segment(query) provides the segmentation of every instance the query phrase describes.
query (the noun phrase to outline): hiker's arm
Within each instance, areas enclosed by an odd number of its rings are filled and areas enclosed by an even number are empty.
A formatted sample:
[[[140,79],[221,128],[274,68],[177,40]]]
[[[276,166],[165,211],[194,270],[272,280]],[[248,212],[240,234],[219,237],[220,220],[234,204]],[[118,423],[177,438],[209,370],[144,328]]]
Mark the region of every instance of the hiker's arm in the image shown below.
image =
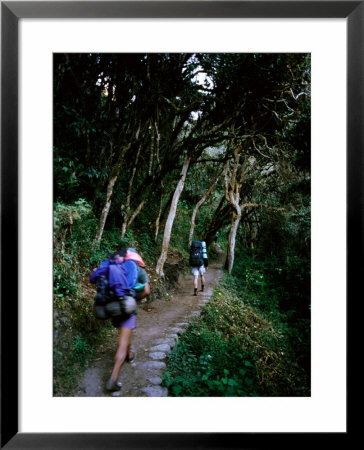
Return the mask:
[[[136,294],[136,300],[140,300],[150,295],[150,289],[149,278],[144,268],[139,267],[139,271],[138,282],[144,284],[144,290]]]
[[[149,283],[145,283],[144,290],[136,294],[136,299],[139,300],[140,300],[150,295],[150,287]]]

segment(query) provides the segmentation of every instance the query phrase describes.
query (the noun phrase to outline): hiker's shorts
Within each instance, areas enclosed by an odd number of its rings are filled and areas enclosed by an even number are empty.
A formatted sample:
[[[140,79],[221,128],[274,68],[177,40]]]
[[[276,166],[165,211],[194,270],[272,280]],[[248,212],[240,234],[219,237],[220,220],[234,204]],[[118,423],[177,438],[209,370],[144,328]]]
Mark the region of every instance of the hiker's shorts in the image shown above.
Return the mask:
[[[117,328],[126,327],[124,328],[135,329],[136,327],[136,314],[131,314],[131,315],[125,318],[126,319],[122,318],[118,320],[117,319],[112,321],[114,326]]]
[[[206,271],[204,265],[203,265],[199,268],[195,267],[191,268],[192,273],[194,276],[198,276],[200,273],[201,277]]]

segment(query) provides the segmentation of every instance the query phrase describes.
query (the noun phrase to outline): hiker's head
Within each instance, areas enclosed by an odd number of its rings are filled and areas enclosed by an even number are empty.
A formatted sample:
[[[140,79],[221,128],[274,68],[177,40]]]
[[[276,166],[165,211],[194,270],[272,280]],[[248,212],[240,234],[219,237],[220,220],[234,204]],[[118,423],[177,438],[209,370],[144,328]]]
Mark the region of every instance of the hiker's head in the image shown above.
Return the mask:
[[[122,249],[121,249],[111,255],[111,259],[115,260],[116,261],[123,261],[125,257],[126,253],[126,250]]]
[[[117,259],[115,260],[120,261],[124,261],[127,251],[126,249],[121,249],[119,251],[118,249],[117,255]]]

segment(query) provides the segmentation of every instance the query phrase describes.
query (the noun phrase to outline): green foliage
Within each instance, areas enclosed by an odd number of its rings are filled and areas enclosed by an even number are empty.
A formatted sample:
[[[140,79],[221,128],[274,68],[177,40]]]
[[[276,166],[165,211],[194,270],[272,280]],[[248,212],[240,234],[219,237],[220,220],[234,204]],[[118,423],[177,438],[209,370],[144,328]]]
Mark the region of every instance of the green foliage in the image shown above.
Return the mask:
[[[69,358],[65,358],[65,353],[60,351],[56,348],[53,349],[53,396],[60,396],[69,395],[74,387],[75,381],[77,376],[79,372],[77,368],[74,364]]]
[[[61,256],[63,263],[55,263],[53,272],[54,282],[54,294],[58,300],[57,304],[61,304],[65,300],[72,301],[76,296],[79,285],[77,282],[77,276],[72,268],[72,258],[67,255],[63,255]],[[55,253],[55,258],[59,257],[56,251]]]
[[[77,380],[84,370],[88,361],[95,357],[97,346],[106,339],[106,334],[110,331],[109,326],[105,326],[97,332],[94,330],[87,333],[83,330],[83,332],[77,331],[77,325],[77,321],[72,321],[72,328],[76,326],[76,330],[74,333],[63,331],[62,338],[63,347],[53,348],[53,379],[54,377],[53,392],[54,396],[67,396],[72,395],[77,387]]]
[[[83,199],[79,199],[72,204],[68,205],[58,202],[54,204],[54,230],[55,234],[61,233],[61,229],[72,225],[76,221],[87,218],[92,215],[92,206]]]
[[[255,255],[242,247],[238,246],[236,252],[236,265],[234,265],[233,276],[223,280],[222,284],[237,294],[246,297],[245,301],[274,321],[284,330],[283,334],[291,355],[292,364],[297,365],[303,372],[306,378],[310,379],[310,350],[311,346],[310,325],[310,268],[309,249],[310,245],[309,226],[309,216],[305,213],[301,213],[293,216],[286,226],[279,228],[270,223],[269,234],[274,237],[274,243],[279,242],[274,248],[274,253],[270,252],[272,240],[267,241],[263,237]],[[268,242],[268,250],[266,246]]]
[[[62,203],[55,203],[54,208],[54,226],[53,230],[54,244],[54,294],[58,304],[61,305],[66,301],[72,302],[75,301],[79,285],[78,280],[85,272],[83,263],[85,258],[89,255],[90,244],[92,233],[95,229],[95,221],[91,207],[83,198],[70,205]]]
[[[311,275],[310,258],[310,209],[303,206],[283,221],[264,221],[262,225],[262,237],[260,241],[259,250],[255,260],[264,267],[265,278],[269,291],[273,292],[279,299],[279,308],[284,311],[294,310],[298,313],[298,317],[309,318],[310,314],[310,279]],[[245,253],[239,252],[239,258]]]
[[[87,342],[85,338],[79,335],[75,335],[73,341],[72,355],[71,357],[73,361],[84,361],[89,357],[94,355],[94,351],[91,345]]]
[[[168,369],[163,376],[164,382],[172,396],[248,396],[257,395],[251,389],[256,376],[253,366],[244,354],[240,353],[233,343],[226,341],[219,331],[193,323],[186,334],[182,336],[176,350],[169,356]]]
[[[290,340],[289,329],[277,314],[273,315],[265,313],[249,303],[251,298],[248,291],[242,292],[238,279],[225,274],[220,287],[215,288],[214,294],[209,303],[205,306],[199,319],[194,321],[180,338],[177,346],[169,355],[166,373],[163,378],[164,385],[168,387],[170,396],[288,396],[307,395],[309,388],[304,370],[296,363]]]

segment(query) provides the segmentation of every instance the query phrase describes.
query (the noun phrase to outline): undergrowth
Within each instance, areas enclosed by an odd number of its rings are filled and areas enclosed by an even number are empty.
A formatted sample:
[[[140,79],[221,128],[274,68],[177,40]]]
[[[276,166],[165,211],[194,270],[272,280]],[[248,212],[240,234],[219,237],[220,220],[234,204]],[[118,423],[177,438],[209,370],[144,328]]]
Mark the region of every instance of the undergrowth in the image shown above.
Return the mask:
[[[177,346],[168,357],[167,369],[163,377],[163,385],[167,387],[170,396],[309,396],[309,380],[303,368],[299,366],[295,359],[295,353],[291,345],[289,324],[273,308],[268,314],[265,307],[257,307],[257,292],[252,297],[250,289],[242,289],[240,280],[225,273],[220,285],[216,288],[208,304],[203,308],[201,316],[193,321],[184,334],[181,335]]]

